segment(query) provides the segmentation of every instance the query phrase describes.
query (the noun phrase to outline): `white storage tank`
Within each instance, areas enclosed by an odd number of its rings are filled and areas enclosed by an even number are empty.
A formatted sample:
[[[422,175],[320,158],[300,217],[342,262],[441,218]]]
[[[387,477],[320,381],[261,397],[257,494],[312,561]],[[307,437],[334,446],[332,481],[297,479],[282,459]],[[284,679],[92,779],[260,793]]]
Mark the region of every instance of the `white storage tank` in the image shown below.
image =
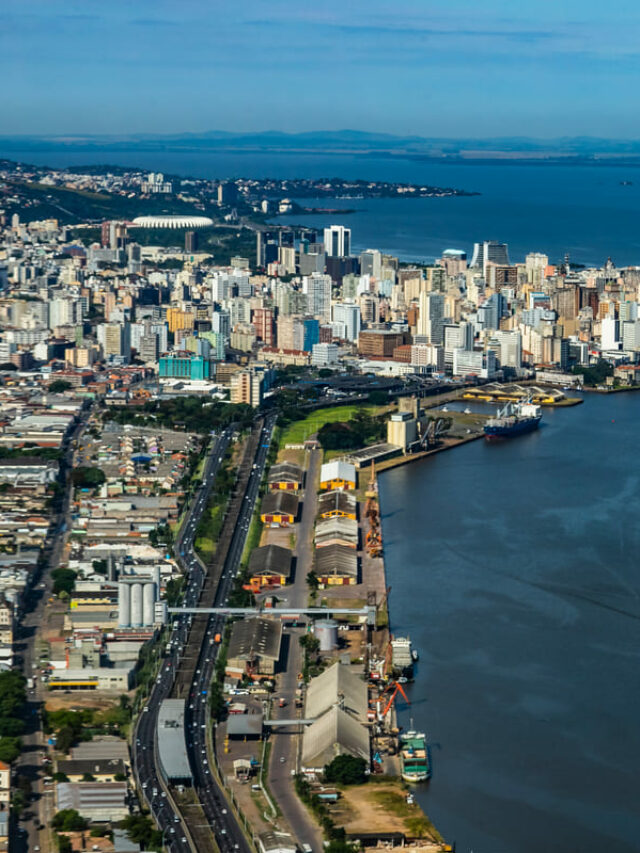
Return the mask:
[[[142,627],[143,621],[143,593],[142,584],[138,582],[131,585],[131,627]]]
[[[148,582],[144,584],[143,593],[143,626],[149,626],[154,624],[154,607],[156,595],[155,594],[155,582]]]
[[[331,619],[315,621],[314,630],[315,637],[319,640],[320,646],[320,651],[331,651],[337,647],[338,643],[338,626],[336,621]]]
[[[130,584],[120,581],[118,584],[118,623],[119,627],[127,628],[130,627],[131,619],[131,593]]]

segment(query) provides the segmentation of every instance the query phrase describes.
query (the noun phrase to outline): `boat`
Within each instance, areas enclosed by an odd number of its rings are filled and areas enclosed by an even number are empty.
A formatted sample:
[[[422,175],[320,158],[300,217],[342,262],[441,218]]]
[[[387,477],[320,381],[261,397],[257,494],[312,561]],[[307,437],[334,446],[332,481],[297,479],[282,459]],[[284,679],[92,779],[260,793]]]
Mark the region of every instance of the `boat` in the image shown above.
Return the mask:
[[[492,440],[509,438],[536,430],[541,422],[541,407],[530,400],[515,403],[509,402],[493,417],[488,420],[484,427],[485,439]]]
[[[426,781],[430,778],[432,772],[429,751],[427,746],[425,733],[416,731],[412,729],[400,735],[399,751],[401,766],[401,776],[404,781],[414,783]]]
[[[411,655],[413,662],[418,662],[419,658],[419,654],[417,650],[413,649],[412,648]]]
[[[468,415],[472,413],[470,409],[467,407],[466,407],[463,412],[464,414]]]
[[[446,405],[442,407],[441,411],[446,413],[447,412],[449,411],[447,406]]]
[[[408,680],[412,680],[413,676],[413,662],[411,640],[407,637],[398,637],[391,640],[392,656],[392,667],[393,675],[399,682],[401,678]]]

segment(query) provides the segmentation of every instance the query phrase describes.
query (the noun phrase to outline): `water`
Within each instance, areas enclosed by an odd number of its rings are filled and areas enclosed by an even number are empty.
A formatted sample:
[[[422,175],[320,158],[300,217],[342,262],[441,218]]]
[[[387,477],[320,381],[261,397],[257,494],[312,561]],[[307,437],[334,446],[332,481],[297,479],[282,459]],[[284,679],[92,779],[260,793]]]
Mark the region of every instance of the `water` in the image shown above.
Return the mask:
[[[0,151],[0,155],[21,161],[56,166],[108,163],[210,178],[251,177],[321,177],[334,176],[423,183],[480,192],[481,196],[419,199],[305,200],[304,205],[355,208],[356,213],[343,215],[278,217],[278,223],[296,222],[318,227],[333,223],[349,225],[352,229],[354,251],[372,247],[395,254],[408,261],[432,260],[447,248],[460,248],[470,253],[476,240],[495,239],[509,243],[512,260],[522,260],[528,251],[544,251],[554,263],[568,253],[574,261],[587,265],[602,264],[610,255],[618,265],[640,264],[640,172],[630,166],[576,166],[533,164],[454,164],[351,155],[236,152],[145,152],[136,150],[102,151],[68,149],[45,151]],[[632,180],[633,186],[620,186],[624,180]]]
[[[640,848],[640,683],[640,570],[637,557],[640,545],[640,465],[636,446],[640,394],[589,396],[581,407],[545,412],[540,431],[498,445],[480,441],[383,474],[380,485],[392,624],[396,634],[408,633],[421,655],[416,681],[410,688],[411,709],[400,712],[400,723],[425,729],[432,747],[434,774],[429,785],[417,789],[420,803],[459,853],[553,853],[563,851],[630,853]]]

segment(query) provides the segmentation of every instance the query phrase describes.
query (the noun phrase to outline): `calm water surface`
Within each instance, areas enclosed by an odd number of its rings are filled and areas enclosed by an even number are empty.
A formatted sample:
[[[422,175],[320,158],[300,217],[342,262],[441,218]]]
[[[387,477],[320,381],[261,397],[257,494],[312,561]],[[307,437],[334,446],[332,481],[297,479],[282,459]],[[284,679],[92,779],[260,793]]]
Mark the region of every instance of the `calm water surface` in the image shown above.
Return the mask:
[[[623,166],[585,166],[459,163],[430,162],[349,155],[288,154],[245,152],[145,152],[137,150],[106,151],[67,149],[51,151],[4,151],[0,155],[25,162],[60,166],[108,163],[208,178],[257,177],[337,177],[413,182],[480,192],[480,196],[455,198],[339,200],[304,201],[311,206],[355,208],[355,214],[278,217],[278,223],[296,222],[321,227],[336,222],[352,227],[354,251],[374,247],[412,261],[432,260],[448,248],[459,248],[471,253],[474,241],[492,239],[508,242],[512,261],[522,260],[529,251],[545,251],[554,263],[568,253],[573,260],[587,265],[603,263],[610,255],[618,265],[640,264],[640,169]],[[620,181],[632,181],[632,186],[622,186]]]
[[[627,853],[640,850],[640,526],[640,461],[637,448],[640,395],[629,394],[612,397],[588,396],[584,405],[571,409],[545,412],[539,432],[497,445],[480,441],[385,474],[381,479],[384,538],[394,632],[409,634],[422,657],[410,697],[413,707],[400,713],[401,722],[427,731],[435,772],[429,785],[419,789],[418,798],[447,839],[465,853],[534,853],[560,851]]]

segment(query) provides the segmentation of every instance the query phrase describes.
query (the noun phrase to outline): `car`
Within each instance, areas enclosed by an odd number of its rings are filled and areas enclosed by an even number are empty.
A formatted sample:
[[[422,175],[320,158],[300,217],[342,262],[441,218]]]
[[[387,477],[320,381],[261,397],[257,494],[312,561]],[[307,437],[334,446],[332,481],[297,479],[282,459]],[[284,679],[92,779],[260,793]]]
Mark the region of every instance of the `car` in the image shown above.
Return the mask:
[[[226,808],[222,808],[222,814],[227,814],[227,810]]]
[[[280,763],[285,763],[286,759],[285,760],[285,756],[281,756],[280,759]]]
[[[184,835],[181,839],[181,842],[186,844],[187,842],[186,836],[185,838]]]
[[[161,794],[161,796],[165,798],[167,797],[167,793],[164,791],[162,791]]]
[[[150,711],[149,710],[149,706],[147,705],[146,707],[145,705],[143,711],[146,712]]]

